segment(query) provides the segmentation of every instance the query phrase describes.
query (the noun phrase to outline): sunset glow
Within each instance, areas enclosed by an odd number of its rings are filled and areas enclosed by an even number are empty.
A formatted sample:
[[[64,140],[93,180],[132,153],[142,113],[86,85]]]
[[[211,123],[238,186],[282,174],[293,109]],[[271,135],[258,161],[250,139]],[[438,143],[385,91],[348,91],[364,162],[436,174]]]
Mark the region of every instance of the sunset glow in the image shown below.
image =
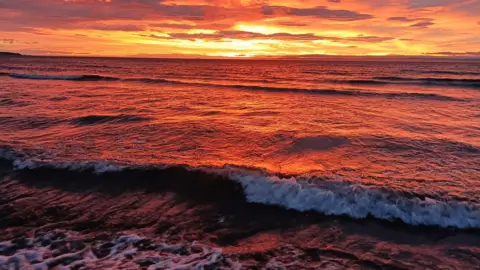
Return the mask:
[[[121,56],[167,57],[188,56],[216,56],[239,57],[300,55],[420,55],[447,56],[479,56],[480,34],[480,0],[447,0],[443,1],[421,0],[388,1],[372,0],[365,1],[343,0],[300,1],[282,0],[269,1],[219,0],[70,0],[2,0],[0,4],[0,50],[36,55]]]

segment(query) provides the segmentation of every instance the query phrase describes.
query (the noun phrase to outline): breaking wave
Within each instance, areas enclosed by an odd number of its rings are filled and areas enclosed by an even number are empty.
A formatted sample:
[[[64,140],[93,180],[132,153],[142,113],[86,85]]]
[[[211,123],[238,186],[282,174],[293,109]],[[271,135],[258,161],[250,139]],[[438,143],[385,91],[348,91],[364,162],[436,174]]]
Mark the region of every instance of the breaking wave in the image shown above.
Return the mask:
[[[339,178],[311,176],[307,175],[286,175],[271,173],[263,170],[226,165],[222,167],[191,167],[184,165],[136,165],[120,164],[104,161],[76,162],[56,162],[26,157],[6,148],[0,148],[0,157],[5,161],[11,162],[14,169],[22,171],[48,170],[52,174],[66,172],[82,173],[82,176],[100,177],[113,174],[121,179],[124,175],[127,182],[136,179],[131,185],[141,185],[142,179],[148,176],[155,181],[160,181],[159,185],[174,187],[179,190],[194,189],[196,193],[207,193],[214,191],[228,197],[243,196],[248,202],[276,206],[299,211],[314,211],[325,215],[346,216],[357,219],[362,219],[370,217],[390,221],[400,221],[412,225],[421,225],[467,229],[480,229],[480,203],[470,202],[412,193],[407,194],[393,190],[362,185]]]

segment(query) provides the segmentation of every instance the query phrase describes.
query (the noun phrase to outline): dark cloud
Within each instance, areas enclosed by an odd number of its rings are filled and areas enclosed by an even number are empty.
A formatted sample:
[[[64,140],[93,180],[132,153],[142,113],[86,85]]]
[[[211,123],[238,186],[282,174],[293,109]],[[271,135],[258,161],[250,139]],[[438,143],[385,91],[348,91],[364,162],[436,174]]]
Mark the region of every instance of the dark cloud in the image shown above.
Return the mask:
[[[106,31],[118,31],[131,32],[144,31],[145,29],[145,27],[136,25],[110,25],[100,24],[98,25],[84,26],[85,28],[90,29]]]
[[[6,9],[19,12],[21,20],[30,15],[28,22],[72,22],[98,20],[113,20],[117,19],[136,20],[140,20],[152,18],[171,17],[184,17],[196,19],[203,19],[209,11],[214,14],[223,10],[222,8],[202,5],[168,5],[164,4],[160,1],[147,1],[113,0],[110,2],[89,0],[71,1],[67,2],[63,1],[47,0],[32,1],[28,0],[2,0],[0,7]]]
[[[148,26],[152,29],[158,28],[167,29],[181,29],[185,30],[198,29],[206,29],[217,30],[228,29],[232,27],[232,24],[222,24],[210,23],[206,22],[208,23],[199,23],[194,25],[192,24],[187,24],[165,23],[159,23],[151,24]]]
[[[410,27],[419,28],[427,28],[432,25],[434,25],[434,23],[430,21],[423,21],[425,22],[420,22],[410,25]]]
[[[320,39],[313,34],[297,34],[283,33],[265,34],[243,31],[231,31],[219,31],[215,33],[211,34],[200,33],[196,34],[180,33],[169,33],[170,39],[187,39],[191,40],[200,39],[214,40],[229,39],[264,39],[287,40],[315,40]]]
[[[18,43],[18,41],[17,40],[8,38],[9,39],[5,38],[4,39],[0,39],[0,44],[8,44],[12,45],[16,43]]]
[[[429,18],[417,18],[399,17],[391,17],[387,19],[390,21],[408,22],[426,21],[433,21],[433,19]]]
[[[412,9],[424,8],[433,7],[444,6],[452,4],[456,4],[464,2],[467,2],[464,0],[415,0],[408,0],[408,7]]]
[[[283,22],[278,22],[277,24],[282,26],[286,26],[301,27],[308,26],[308,24],[304,23],[294,22],[287,21]]]
[[[443,51],[441,52],[436,52],[428,53],[424,53],[424,55],[434,55],[451,56],[480,56],[480,51],[474,52],[457,52]]]
[[[194,29],[198,27],[195,25],[185,24],[181,24],[163,23],[159,23],[157,24],[151,24],[148,26],[153,27],[165,28],[176,29],[184,29],[188,30],[189,29]]]
[[[333,20],[346,21],[364,20],[373,18],[373,16],[368,14],[364,14],[358,13],[354,11],[344,10],[333,10],[323,6],[319,6],[312,8],[293,8],[282,6],[270,6],[266,5],[262,7],[262,13],[267,16],[278,15],[299,16],[303,16],[316,17]]]
[[[388,18],[389,21],[408,22],[417,22],[415,23],[410,25],[410,27],[419,28],[427,28],[432,25],[434,25],[433,19],[429,18],[417,18],[399,17],[392,17]]]
[[[90,55],[90,53],[86,52],[73,52],[69,51],[53,50],[33,49],[26,49],[24,50],[19,50],[22,54],[37,55]]]
[[[26,44],[30,45],[39,44],[38,42],[34,42],[22,41],[16,39],[8,38],[0,38],[0,44],[7,45],[22,44]]]
[[[423,20],[421,19],[415,18],[413,19],[405,17],[392,17],[388,18],[389,21],[393,21],[408,22],[412,22],[420,20]]]
[[[364,42],[368,42],[375,43],[382,42],[395,39],[392,37],[385,37],[371,36],[367,36],[361,35],[356,37],[340,38],[336,39],[339,41],[347,41]],[[328,38],[326,39],[334,40],[334,38]]]
[[[179,39],[194,40],[198,39],[215,41],[219,41],[225,39],[239,39],[241,40],[258,39],[289,40],[300,40],[305,41],[324,40],[336,42],[357,42],[376,43],[395,39],[391,37],[365,36],[361,35],[354,37],[343,38],[337,37],[318,36],[312,33],[300,34],[281,33],[265,34],[243,31],[233,31],[219,31],[215,33],[199,33],[195,34],[183,33],[168,33],[168,37],[151,34],[152,35],[142,35],[142,36],[151,38],[162,39]]]

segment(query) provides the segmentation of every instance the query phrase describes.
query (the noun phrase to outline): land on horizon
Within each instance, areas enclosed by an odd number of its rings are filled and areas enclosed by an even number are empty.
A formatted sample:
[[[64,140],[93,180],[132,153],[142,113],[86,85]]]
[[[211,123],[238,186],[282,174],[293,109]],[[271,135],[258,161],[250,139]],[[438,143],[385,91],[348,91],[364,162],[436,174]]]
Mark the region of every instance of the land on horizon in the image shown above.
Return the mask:
[[[18,53],[8,52],[4,52],[0,51],[0,57],[3,56],[23,56],[22,54]]]

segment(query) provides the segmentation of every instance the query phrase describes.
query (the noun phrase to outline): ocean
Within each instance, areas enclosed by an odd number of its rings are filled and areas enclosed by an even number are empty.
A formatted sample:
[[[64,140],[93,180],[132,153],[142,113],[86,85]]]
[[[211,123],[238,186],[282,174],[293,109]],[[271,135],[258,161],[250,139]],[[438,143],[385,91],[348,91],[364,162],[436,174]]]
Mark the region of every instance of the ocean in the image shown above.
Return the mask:
[[[71,269],[256,269],[478,269],[480,256],[480,62],[448,59],[441,61],[383,61],[342,59],[338,61],[278,60],[147,59],[48,57],[5,57],[0,59],[0,244],[0,269],[45,269],[62,266]]]

